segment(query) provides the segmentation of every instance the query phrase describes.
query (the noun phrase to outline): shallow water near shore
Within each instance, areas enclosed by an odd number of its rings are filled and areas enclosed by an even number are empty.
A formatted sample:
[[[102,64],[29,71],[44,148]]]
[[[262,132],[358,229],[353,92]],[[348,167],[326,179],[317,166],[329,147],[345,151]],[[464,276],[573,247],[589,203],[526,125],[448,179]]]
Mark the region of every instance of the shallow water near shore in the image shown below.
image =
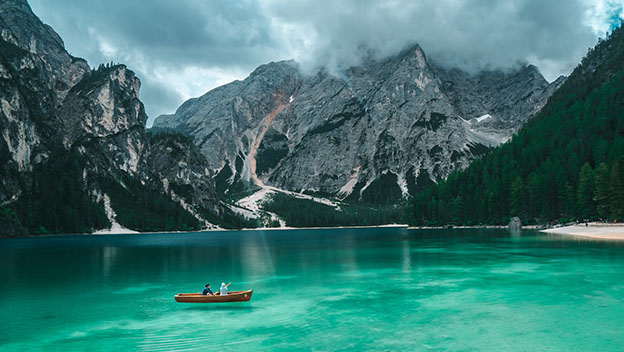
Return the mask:
[[[620,351],[624,342],[624,244],[587,241],[529,231],[512,234],[505,230],[479,229],[443,230],[409,230],[402,228],[331,229],[96,236],[69,236],[0,240],[0,346],[0,350],[140,350],[145,351],[194,350],[391,350],[472,351]],[[231,281],[231,290],[255,289],[251,302],[222,304],[183,304],[173,301],[177,292],[198,292],[207,281],[214,288]]]

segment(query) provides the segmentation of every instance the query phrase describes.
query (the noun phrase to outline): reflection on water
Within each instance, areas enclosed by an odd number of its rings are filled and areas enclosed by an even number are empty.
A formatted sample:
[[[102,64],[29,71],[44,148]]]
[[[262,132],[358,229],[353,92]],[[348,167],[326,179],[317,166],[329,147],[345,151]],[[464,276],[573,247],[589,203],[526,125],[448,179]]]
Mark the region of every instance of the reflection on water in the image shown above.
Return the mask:
[[[212,346],[231,347],[237,350],[330,350],[341,349],[422,350],[618,350],[624,334],[619,328],[624,322],[624,284],[620,278],[624,268],[624,247],[620,244],[574,240],[531,232],[511,233],[506,230],[418,230],[382,229],[287,230],[108,236],[70,236],[0,241],[0,312],[9,318],[0,325],[0,350],[87,350],[91,348],[123,350],[199,350]],[[214,285],[232,281],[231,290],[255,289],[251,302],[219,305],[177,304],[172,297],[179,292],[198,292],[207,281]]]
[[[522,232],[520,229],[513,227],[515,228],[509,228],[508,230],[512,239],[517,240],[521,238]]]
[[[210,305],[206,304],[204,305],[189,305],[181,309],[189,311],[200,311],[204,312],[215,311],[250,311],[255,308],[249,303],[229,303],[227,304],[218,304]]]
[[[401,241],[402,243],[401,247],[402,249],[402,271],[405,273],[409,273],[411,268],[411,252],[409,244],[409,240],[406,238]]]
[[[102,248],[102,263],[103,269],[102,274],[105,278],[110,276],[110,270],[111,268],[114,264],[116,260],[117,248],[115,247],[109,246],[105,246],[103,247]]]
[[[257,280],[266,277],[274,276],[274,266],[271,254],[265,236],[265,231],[257,231],[255,236],[249,236],[245,244],[241,248],[241,253],[242,269],[245,271],[244,274],[250,280]]]

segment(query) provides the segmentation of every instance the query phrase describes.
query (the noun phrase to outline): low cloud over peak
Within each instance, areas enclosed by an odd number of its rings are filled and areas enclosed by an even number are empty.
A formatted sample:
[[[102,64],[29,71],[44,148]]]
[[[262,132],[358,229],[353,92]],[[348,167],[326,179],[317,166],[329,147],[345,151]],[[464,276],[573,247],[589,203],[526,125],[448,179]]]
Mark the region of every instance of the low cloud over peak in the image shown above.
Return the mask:
[[[508,0],[504,1],[484,0],[392,0],[388,1],[356,0],[333,1],[329,0],[299,1],[280,0],[250,1],[153,0],[148,2],[129,0],[94,0],[77,2],[72,0],[30,0],[33,11],[62,35],[69,51],[74,55],[87,58],[91,65],[112,61],[125,63],[137,73],[143,82],[142,96],[151,119],[160,114],[173,112],[183,100],[200,95],[217,86],[247,76],[256,66],[271,61],[294,58],[308,73],[324,66],[331,71],[357,65],[366,54],[379,58],[395,54],[410,44],[419,43],[428,56],[443,64],[471,70],[486,68],[508,68],[520,62],[535,64],[548,79],[552,80],[561,74],[568,74],[590,47],[623,17],[624,0]]]

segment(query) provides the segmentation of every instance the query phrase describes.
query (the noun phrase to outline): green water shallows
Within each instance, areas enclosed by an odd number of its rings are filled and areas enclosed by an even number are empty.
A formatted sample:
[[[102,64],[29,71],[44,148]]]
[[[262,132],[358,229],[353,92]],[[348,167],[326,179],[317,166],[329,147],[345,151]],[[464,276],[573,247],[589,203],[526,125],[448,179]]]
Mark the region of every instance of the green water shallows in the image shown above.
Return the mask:
[[[220,232],[201,233],[104,236],[73,236],[0,240],[0,350],[140,350],[145,351],[227,349],[238,351],[253,350],[298,350],[565,351],[621,351],[624,345],[624,245],[575,240],[529,232],[513,235],[501,230],[439,230],[431,231],[384,228],[360,229]],[[220,305],[178,304],[172,297],[178,292],[198,292],[207,281],[213,288],[232,280],[232,290],[255,289],[252,302]]]

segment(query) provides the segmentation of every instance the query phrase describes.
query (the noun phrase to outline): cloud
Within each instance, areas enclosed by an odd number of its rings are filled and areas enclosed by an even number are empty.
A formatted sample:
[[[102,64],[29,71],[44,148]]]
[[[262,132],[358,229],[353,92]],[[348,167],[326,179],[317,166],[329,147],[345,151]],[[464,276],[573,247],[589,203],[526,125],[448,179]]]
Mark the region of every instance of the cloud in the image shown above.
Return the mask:
[[[247,76],[255,67],[266,62],[292,58],[300,62],[304,69],[311,72],[321,67],[337,70],[359,63],[364,55],[373,55],[380,58],[393,54],[413,43],[419,43],[428,55],[445,64],[472,70],[484,68],[506,68],[523,61],[536,64],[548,79],[569,73],[588,49],[624,15],[624,0],[418,0],[340,0],[266,0],[262,1],[140,0],[30,0],[33,10],[63,37],[70,53],[85,58],[93,65],[111,61],[124,63],[137,72],[143,83],[141,97],[151,118],[163,113],[173,113],[183,100],[200,95],[217,86]]]
[[[592,29],[593,32],[597,34],[602,35],[609,31],[614,29],[619,26],[624,16],[624,0],[583,0],[586,7],[585,14],[584,24]]]
[[[281,58],[269,24],[270,19],[262,14],[257,3],[250,1],[152,0],[148,1],[128,0],[97,0],[87,1],[65,0],[30,0],[33,11],[45,22],[51,25],[63,37],[67,48],[73,55],[86,58],[92,66],[111,61],[124,63],[137,72],[143,83],[141,95],[151,120],[162,113],[171,113],[185,100],[193,96],[198,96],[219,85],[243,78],[259,64]]]
[[[590,46],[595,44],[598,33],[602,33],[607,23],[607,16],[614,6],[607,6],[605,1],[596,2],[561,0],[540,1],[528,0],[501,1],[485,0],[437,0],[403,1],[345,0],[338,2],[330,0],[301,1],[276,0],[265,3],[264,11],[273,14],[273,22],[278,24],[277,29],[284,28],[282,35],[288,41],[296,59],[305,67],[317,65],[328,66],[347,66],[358,63],[363,46],[367,50],[371,48],[380,56],[394,54],[410,43],[419,43],[428,55],[444,63],[468,69],[476,69],[498,67],[509,67],[521,62],[529,61],[546,66],[544,72],[551,80],[562,74],[569,72]],[[305,38],[314,38],[311,43],[305,42]],[[298,32],[296,28],[307,28]]]

